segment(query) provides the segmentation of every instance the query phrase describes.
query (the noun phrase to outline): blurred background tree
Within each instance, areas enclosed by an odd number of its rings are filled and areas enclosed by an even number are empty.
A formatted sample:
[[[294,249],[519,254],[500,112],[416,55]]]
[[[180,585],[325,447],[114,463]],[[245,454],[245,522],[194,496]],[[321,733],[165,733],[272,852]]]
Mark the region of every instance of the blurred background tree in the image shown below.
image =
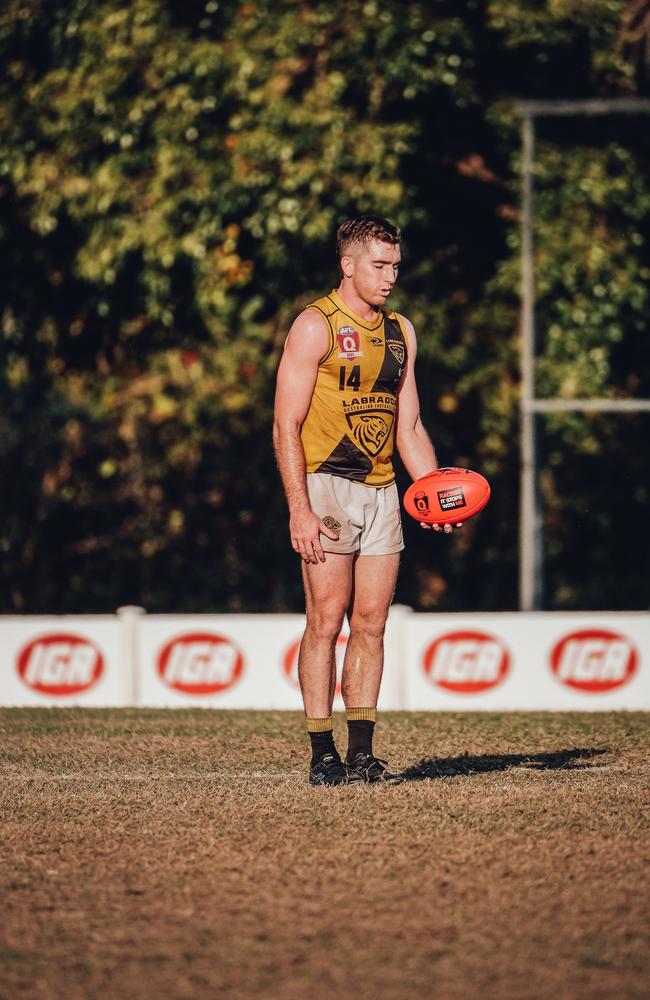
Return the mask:
[[[493,502],[453,540],[434,538],[410,524],[397,598],[423,610],[510,609],[517,601],[518,436],[519,126],[512,104],[518,98],[617,96],[648,92],[644,6],[613,0],[509,0],[293,2],[118,0],[7,0],[0,15],[0,49],[6,73],[0,94],[0,235],[3,263],[0,368],[2,611],[9,612],[111,611],[117,604],[138,603],[153,611],[298,610],[302,594],[270,438],[275,369],[289,323],[306,302],[335,285],[334,229],[343,218],[363,210],[383,213],[403,226],[405,266],[395,304],[412,318],[419,333],[418,379],[424,417],[443,463],[476,466],[493,481]],[[649,396],[650,352],[647,330],[650,229],[650,123],[647,119],[543,124],[538,155],[539,394]],[[549,418],[543,435],[547,608],[647,608],[650,564],[646,417],[571,416]]]

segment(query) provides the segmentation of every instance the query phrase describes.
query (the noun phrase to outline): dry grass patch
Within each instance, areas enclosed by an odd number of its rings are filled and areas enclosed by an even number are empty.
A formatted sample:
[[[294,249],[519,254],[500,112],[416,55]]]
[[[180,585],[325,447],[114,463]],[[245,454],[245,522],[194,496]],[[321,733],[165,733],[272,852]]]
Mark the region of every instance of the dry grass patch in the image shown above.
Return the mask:
[[[0,880],[4,914],[0,931],[0,997],[13,998],[149,997],[296,1000],[308,995],[375,1000],[509,998],[646,998],[648,983],[648,716],[637,714],[384,714],[376,743],[393,767],[425,763],[414,773],[431,775],[388,788],[311,789],[306,782],[306,739],[297,713],[182,711],[3,710],[0,714],[3,778],[0,793],[3,827]]]

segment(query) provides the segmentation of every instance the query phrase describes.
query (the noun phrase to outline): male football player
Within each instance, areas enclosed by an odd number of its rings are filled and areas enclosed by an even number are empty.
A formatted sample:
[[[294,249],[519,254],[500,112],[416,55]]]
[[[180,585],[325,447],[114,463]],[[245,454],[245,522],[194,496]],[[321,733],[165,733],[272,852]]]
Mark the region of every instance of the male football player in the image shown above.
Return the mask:
[[[392,462],[394,443],[411,478],[416,479],[438,467],[434,449],[421,420],[414,370],[417,338],[409,319],[383,307],[397,279],[400,262],[400,230],[383,218],[367,215],[345,221],[336,234],[341,281],[337,289],[304,308],[289,331],[277,377],[274,434],[276,456],[289,507],[291,545],[302,560],[307,622],[299,657],[299,676],[312,752],[309,779],[312,784],[341,785],[356,782],[396,782],[402,779],[374,755],[372,743],[383,664],[383,637],[403,543],[399,501]],[[332,708],[336,682],[335,647],[346,612],[350,629],[342,675],[342,693],[347,715],[348,745],[344,762],[340,759],[332,735]]]

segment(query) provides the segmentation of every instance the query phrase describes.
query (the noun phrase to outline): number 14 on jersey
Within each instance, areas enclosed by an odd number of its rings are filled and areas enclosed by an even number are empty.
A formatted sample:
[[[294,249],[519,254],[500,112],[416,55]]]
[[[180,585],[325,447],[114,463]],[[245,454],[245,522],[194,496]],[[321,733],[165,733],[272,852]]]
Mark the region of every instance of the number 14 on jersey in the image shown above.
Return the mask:
[[[344,391],[346,385],[355,391],[359,391],[361,378],[360,371],[360,365],[354,365],[346,379],[347,367],[341,364],[339,374],[339,391]]]

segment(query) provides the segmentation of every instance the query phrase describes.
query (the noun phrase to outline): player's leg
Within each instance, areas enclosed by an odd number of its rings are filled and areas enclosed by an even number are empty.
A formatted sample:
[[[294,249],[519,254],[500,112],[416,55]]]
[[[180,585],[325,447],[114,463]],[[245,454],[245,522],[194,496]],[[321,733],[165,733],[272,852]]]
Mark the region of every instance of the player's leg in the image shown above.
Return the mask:
[[[336,682],[335,649],[350,599],[352,587],[353,554],[337,554],[327,553],[325,563],[302,563],[302,569],[306,603],[306,627],[300,648],[298,672],[305,710],[307,718],[323,718],[331,715]]]
[[[345,613],[351,598],[354,554],[337,554],[328,552],[324,563],[303,563],[302,569],[306,603],[307,622],[300,649],[298,673],[312,749],[310,780],[311,784],[347,784],[351,780],[348,771],[341,763],[333,741],[332,724],[332,710],[336,681],[335,649]]]
[[[376,707],[383,668],[383,641],[386,622],[396,583],[400,554],[392,553],[388,555],[360,555],[355,559],[353,582],[349,612],[350,633],[345,656],[342,680],[342,692],[346,708]]]
[[[348,614],[350,625],[350,632],[343,669],[342,690],[348,718],[348,748],[346,762],[356,769],[367,781],[398,781],[399,775],[388,772],[372,753],[372,740],[384,659],[384,631],[396,583],[400,554],[398,552],[385,555],[359,555],[355,562],[351,602]]]

